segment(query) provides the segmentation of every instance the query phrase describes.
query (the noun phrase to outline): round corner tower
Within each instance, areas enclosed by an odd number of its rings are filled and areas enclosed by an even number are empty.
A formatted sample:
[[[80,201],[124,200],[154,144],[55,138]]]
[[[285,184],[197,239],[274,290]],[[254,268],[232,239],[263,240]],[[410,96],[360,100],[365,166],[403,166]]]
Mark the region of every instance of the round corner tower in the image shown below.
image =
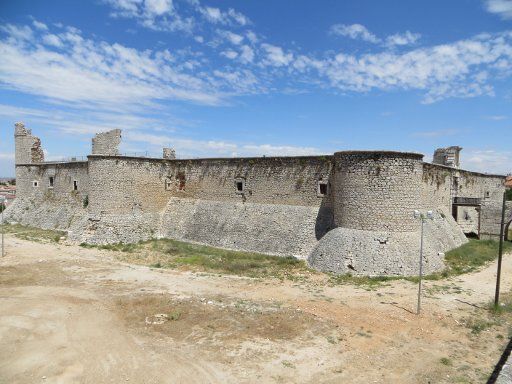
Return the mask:
[[[383,151],[345,151],[335,153],[334,157],[335,171],[333,192],[334,196],[334,218],[336,226],[346,228],[373,231],[405,232],[417,230],[417,224],[413,216],[413,211],[421,206],[420,197],[420,191],[423,169],[422,163],[423,155],[415,153]]]

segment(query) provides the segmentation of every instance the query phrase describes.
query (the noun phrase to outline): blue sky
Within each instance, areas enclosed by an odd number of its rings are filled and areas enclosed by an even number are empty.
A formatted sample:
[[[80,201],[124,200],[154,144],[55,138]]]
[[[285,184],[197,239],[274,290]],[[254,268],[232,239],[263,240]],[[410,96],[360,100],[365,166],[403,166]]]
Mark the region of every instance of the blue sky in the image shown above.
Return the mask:
[[[48,160],[89,154],[92,134],[114,128],[123,128],[123,153],[146,152],[160,157],[162,145],[176,147],[178,158],[323,154],[346,149],[385,149],[423,152],[427,161],[437,146],[462,145],[462,167],[476,171],[512,173],[512,0],[346,1],[236,1],[178,0],[16,1],[0,0],[0,176],[14,175],[13,123],[21,120],[42,139]]]

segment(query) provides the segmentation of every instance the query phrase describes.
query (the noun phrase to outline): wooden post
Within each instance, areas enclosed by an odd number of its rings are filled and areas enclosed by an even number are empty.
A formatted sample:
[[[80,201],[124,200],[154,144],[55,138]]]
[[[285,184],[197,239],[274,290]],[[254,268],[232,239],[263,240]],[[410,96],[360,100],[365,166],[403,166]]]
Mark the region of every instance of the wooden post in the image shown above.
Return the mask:
[[[499,250],[498,259],[497,276],[495,296],[495,300],[494,304],[496,308],[499,304],[500,286],[501,272],[502,256],[503,250],[504,228],[505,215],[506,203],[506,192],[504,192],[503,195],[502,212],[500,224],[500,229]]]

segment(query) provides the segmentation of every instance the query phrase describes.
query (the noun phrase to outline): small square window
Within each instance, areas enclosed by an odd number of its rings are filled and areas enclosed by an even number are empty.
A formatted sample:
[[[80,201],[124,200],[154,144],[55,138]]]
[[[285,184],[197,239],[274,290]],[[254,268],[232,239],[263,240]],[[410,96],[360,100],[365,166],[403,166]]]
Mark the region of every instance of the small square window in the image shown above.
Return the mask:
[[[78,182],[79,181],[75,180],[73,182],[73,191],[77,191],[78,189]]]
[[[235,183],[236,193],[239,194],[244,194],[245,192],[245,180],[241,178],[237,178],[239,179],[235,179]]]
[[[490,191],[486,191],[485,194],[485,198],[490,198]]]
[[[38,187],[38,181],[33,181],[33,187]]]
[[[317,192],[317,196],[320,197],[326,196],[328,193],[328,183],[325,181],[320,180],[318,181]]]
[[[54,178],[55,177],[51,176],[49,178],[49,188],[53,188],[54,186]]]

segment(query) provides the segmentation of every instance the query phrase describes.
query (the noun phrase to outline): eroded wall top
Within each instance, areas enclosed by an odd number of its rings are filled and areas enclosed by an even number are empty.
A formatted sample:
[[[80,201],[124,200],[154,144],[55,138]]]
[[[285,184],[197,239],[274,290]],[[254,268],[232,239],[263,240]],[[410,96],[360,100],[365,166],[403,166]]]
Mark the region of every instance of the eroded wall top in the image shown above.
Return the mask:
[[[22,164],[39,163],[44,161],[44,153],[42,148],[40,138],[31,135],[31,130],[26,128],[23,122],[19,122],[15,124],[15,164]]]
[[[115,129],[110,131],[98,133],[92,140],[92,155],[119,155],[119,146],[121,142],[121,129]]]

